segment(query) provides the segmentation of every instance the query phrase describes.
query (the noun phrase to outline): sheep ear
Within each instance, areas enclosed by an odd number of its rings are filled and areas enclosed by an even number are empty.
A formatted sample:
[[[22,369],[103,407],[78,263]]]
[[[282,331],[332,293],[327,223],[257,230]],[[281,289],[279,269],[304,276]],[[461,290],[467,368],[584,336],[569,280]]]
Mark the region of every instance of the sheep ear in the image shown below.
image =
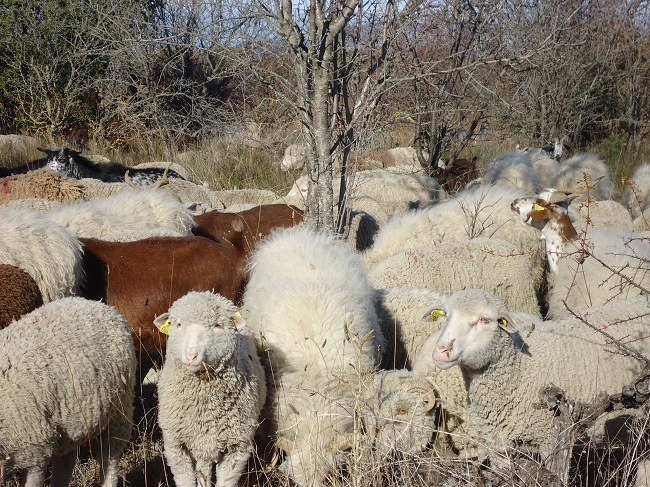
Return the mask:
[[[516,324],[514,320],[510,316],[506,314],[497,320],[499,327],[505,331],[510,334],[517,332]]]
[[[169,313],[163,313],[155,318],[153,322],[155,326],[159,329],[160,332],[165,334],[169,334]]]
[[[446,316],[445,311],[438,307],[434,307],[425,312],[423,316],[421,317],[421,321],[426,322],[435,322],[440,318]]]
[[[231,317],[231,322],[236,329],[239,330],[245,326],[246,325],[246,321],[244,319],[241,315],[239,311],[236,311]]]

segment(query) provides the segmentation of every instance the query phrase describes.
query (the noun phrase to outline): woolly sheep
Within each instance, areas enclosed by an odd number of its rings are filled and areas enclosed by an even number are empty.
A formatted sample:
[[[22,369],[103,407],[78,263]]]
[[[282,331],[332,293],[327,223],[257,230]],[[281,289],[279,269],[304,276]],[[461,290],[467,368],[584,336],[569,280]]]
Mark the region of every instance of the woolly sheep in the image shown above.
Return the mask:
[[[424,317],[420,316],[421,326],[427,330],[431,330],[430,335],[420,342],[420,346],[412,360],[412,372],[425,378],[433,385],[439,397],[440,414],[442,418],[441,433],[445,434],[452,449],[465,457],[472,457],[479,456],[482,451],[480,444],[476,439],[476,431],[469,420],[468,411],[467,395],[462,374],[459,368],[454,368],[447,370],[442,370],[433,363],[432,356],[442,328],[446,322],[443,314],[427,312]],[[520,333],[525,336],[542,326],[542,321],[539,317],[520,312],[509,312]],[[448,296],[442,296],[436,300],[432,300],[425,306],[420,307],[420,314],[425,310],[431,309],[432,305],[438,308],[442,308]]]
[[[79,237],[94,238],[111,241],[132,241],[155,236],[191,236],[194,221],[190,212],[179,202],[157,189],[144,189],[124,192],[102,199],[71,204],[47,211],[44,216],[65,227]]]
[[[19,267],[4,264],[0,264],[0,329],[5,328],[10,322],[35,309],[43,304],[42,295],[35,281],[29,274]]]
[[[650,230],[650,208],[648,208],[638,217],[633,221],[633,225],[634,229],[642,231],[646,231]]]
[[[101,445],[96,451],[101,453],[100,468],[103,486],[116,487],[118,482],[118,460],[129,439],[132,427],[136,358],[129,328],[122,316],[113,308],[101,303],[76,297],[68,297],[46,304],[0,331],[0,421],[0,458],[9,458],[8,469],[26,469],[26,475],[22,483],[28,487],[41,487],[43,483],[47,464],[52,461],[52,485],[67,486],[71,477],[78,447],[91,439],[100,441]]]
[[[283,158],[280,164],[280,168],[282,171],[301,170],[305,167],[307,160],[307,154],[308,146],[301,144],[290,144],[285,150]]]
[[[541,188],[549,187],[549,180],[561,169],[561,164],[555,159],[545,157],[533,160],[532,164],[535,171]]]
[[[525,337],[519,334],[508,310],[497,297],[482,290],[468,289],[449,296],[440,312],[435,307],[432,312],[445,314],[445,322],[433,354],[434,363],[444,371],[457,364],[462,371],[469,403],[468,410],[470,422],[489,451],[496,455],[511,448],[530,453],[541,453],[543,460],[547,460],[558,444],[560,420],[553,409],[535,406],[540,403],[540,390],[551,385],[563,390],[567,400],[590,404],[598,393],[619,394],[624,386],[634,383],[644,364],[635,357],[611,352],[617,348],[599,333],[586,334],[582,323],[574,318],[564,320],[551,329],[537,329]],[[597,327],[605,328],[617,338],[625,337],[626,345],[647,356],[650,351],[650,341],[637,339],[647,336],[647,323],[639,315],[647,315],[648,303],[647,296],[632,300],[605,305],[588,311],[582,316]],[[581,422],[570,421],[573,428]]]
[[[502,153],[490,162],[485,171],[484,180],[487,184],[507,184],[531,193],[535,193],[541,190],[540,182],[531,157],[524,153]]]
[[[638,166],[628,181],[626,181],[625,188],[622,198],[623,203],[629,210],[635,219],[639,217],[644,211],[650,207],[650,164],[646,163]]]
[[[39,141],[33,137],[22,135],[11,134],[9,135],[0,135],[0,154],[3,165],[15,163],[22,163],[23,161],[38,157],[38,149]]]
[[[15,200],[31,198],[39,198],[61,202],[70,202],[86,198],[85,189],[81,186],[77,180],[63,176],[48,169],[37,169],[39,170],[30,171],[25,174],[21,174],[0,179],[0,204],[5,204],[11,201]]]
[[[427,288],[411,288],[387,287],[376,291],[375,302],[376,311],[382,333],[386,341],[386,351],[381,366],[385,369],[393,369],[410,368],[422,345],[431,334],[438,329],[421,322],[422,310],[428,307],[431,302],[438,302],[444,295]]]
[[[615,300],[626,299],[646,292],[650,287],[650,240],[635,232],[597,229],[587,229],[584,234],[578,234],[568,216],[567,204],[573,197],[555,189],[547,189],[535,197],[519,198],[513,201],[512,208],[524,222],[536,221],[544,223],[542,238],[545,242],[550,270],[548,301],[548,317],[555,318],[565,316],[572,310],[578,310]]]
[[[575,228],[583,231],[591,227],[605,229],[633,230],[634,226],[632,218],[629,211],[621,204],[612,200],[600,200],[573,204],[568,207],[569,215]]]
[[[543,282],[544,264],[539,238],[540,234],[539,230],[522,226],[510,208],[510,202],[514,199],[528,194],[521,190],[508,186],[489,186],[477,185],[456,195],[453,199],[441,202],[430,208],[410,212],[395,216],[382,226],[376,236],[372,247],[363,253],[364,259],[371,268],[382,260],[409,248],[442,246],[447,242],[479,237],[499,238],[515,245],[518,251],[528,255],[531,262],[531,280],[536,288]]]
[[[355,210],[364,211],[374,217],[378,223],[383,224],[391,214],[407,212],[412,209],[427,207],[448,197],[440,185],[434,178],[416,174],[398,174],[380,170],[357,172],[349,182],[346,206]],[[298,179],[285,198],[292,204],[301,204],[295,202],[304,202],[307,196],[309,177],[305,176]],[[333,185],[334,194],[333,199],[334,204],[338,203],[340,196],[340,178],[334,178]]]
[[[36,281],[45,303],[68,296],[79,294],[83,274],[82,265],[82,248],[77,238],[64,228],[47,218],[31,210],[2,208],[0,212],[0,263],[14,265],[23,269]]]
[[[156,189],[165,193],[171,197],[183,203],[188,208],[201,206],[210,209],[223,209],[224,207],[219,198],[216,192],[211,190],[206,185],[200,185],[180,179],[172,179],[166,184]],[[107,183],[91,178],[80,179],[79,182],[86,189],[87,199],[93,200],[108,197],[120,193],[133,191],[132,187],[125,183]]]
[[[257,189],[234,189],[232,190],[222,190],[214,192],[217,199],[222,204],[224,208],[235,204],[248,203],[253,203],[257,205],[267,204],[276,202],[277,196],[273,191]]]
[[[348,163],[349,167],[353,167],[359,170],[368,170],[384,168],[400,167],[404,173],[413,173],[417,172],[421,169],[415,148],[411,147],[395,147],[390,149],[373,151],[367,152],[360,155],[353,153]],[[286,171],[294,170],[301,171],[306,167],[309,147],[302,144],[292,144],[285,149],[284,155],[280,165],[281,170]]]
[[[256,248],[249,261],[250,279],[243,297],[243,316],[260,341],[257,346],[267,352],[274,382],[269,398],[269,414],[277,427],[277,445],[286,452],[286,471],[299,485],[319,485],[334,467],[335,453],[355,427],[352,412],[358,380],[373,371],[380,360],[384,347],[384,340],[378,325],[374,305],[374,290],[368,281],[361,258],[340,239],[302,226],[277,230]]]
[[[403,370],[378,371],[364,389],[362,395],[360,415],[366,435],[364,439],[383,457],[397,453],[418,453],[424,451],[433,438],[437,420],[434,409],[437,403],[436,391],[426,378],[417,375],[410,371]]]
[[[55,201],[39,198],[27,198],[25,199],[21,199],[9,201],[7,204],[0,206],[0,208],[3,206],[7,208],[13,208],[29,210],[39,213],[44,213],[52,209],[60,207],[63,203]]]
[[[381,261],[369,271],[369,278],[374,287],[427,287],[444,294],[450,294],[466,287],[481,287],[497,294],[510,308],[540,316],[540,310],[534,283],[531,278],[530,260],[527,255],[521,254],[516,246],[501,239],[477,238],[446,243],[437,247],[423,247],[406,249]]]
[[[562,163],[560,171],[548,180],[546,187],[551,187],[568,193],[581,195],[581,197],[586,198],[588,194],[590,200],[605,200],[612,199],[614,192],[614,185],[607,165],[596,155],[588,153],[581,153],[573,156]],[[588,181],[589,185],[595,185],[595,188],[587,188],[585,181],[585,174],[589,177]]]
[[[154,322],[162,331],[169,333],[165,362],[158,379],[159,412],[158,421],[163,434],[165,457],[173,473],[175,484],[180,487],[211,484],[211,464],[216,463],[217,485],[221,487],[235,487],[253,449],[253,438],[266,394],[264,373],[258,358],[254,340],[234,304],[220,295],[209,292],[190,292],[173,303],[168,312],[157,317]]]

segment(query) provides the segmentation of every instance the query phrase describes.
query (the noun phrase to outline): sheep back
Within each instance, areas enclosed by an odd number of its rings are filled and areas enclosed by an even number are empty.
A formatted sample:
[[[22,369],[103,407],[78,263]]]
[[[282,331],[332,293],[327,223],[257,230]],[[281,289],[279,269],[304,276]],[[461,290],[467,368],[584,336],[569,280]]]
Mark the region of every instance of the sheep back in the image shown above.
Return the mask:
[[[9,457],[16,468],[42,467],[52,456],[64,455],[104,431],[109,432],[111,452],[118,455],[126,445],[131,433],[136,359],[128,325],[115,309],[101,303],[74,297],[68,297],[46,304],[0,331],[0,389],[4,392],[0,398],[0,455]]]
[[[44,302],[48,302],[68,296],[79,294],[83,274],[82,265],[82,251],[80,242],[66,229],[47,218],[35,212],[23,209],[6,209],[0,210],[0,263],[14,265],[25,270],[37,283]]]
[[[443,294],[449,294],[467,287],[479,287],[493,292],[503,300],[510,309],[540,315],[539,305],[536,291],[538,284],[531,279],[532,271],[529,257],[520,253],[514,245],[499,239],[478,238],[470,240],[449,242],[434,248],[430,247],[411,248],[400,252],[378,263],[369,273],[370,282],[377,287],[426,287]]]

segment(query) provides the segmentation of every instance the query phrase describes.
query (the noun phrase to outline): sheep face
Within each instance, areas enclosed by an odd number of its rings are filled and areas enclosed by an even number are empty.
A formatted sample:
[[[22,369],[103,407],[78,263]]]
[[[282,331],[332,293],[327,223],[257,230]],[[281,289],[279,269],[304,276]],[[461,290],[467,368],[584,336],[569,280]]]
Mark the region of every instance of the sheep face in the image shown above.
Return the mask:
[[[496,361],[499,348],[494,346],[498,340],[503,330],[511,334],[516,332],[513,320],[510,316],[505,306],[493,295],[482,290],[470,289],[452,294],[447,300],[441,312],[445,313],[446,321],[435,347],[433,354],[433,360],[440,369],[447,369],[455,365],[461,365],[467,368],[476,370],[481,369]],[[434,309],[428,313],[434,313],[438,310]]]
[[[169,334],[167,345],[167,360],[177,360],[192,373],[206,372],[210,373],[220,370],[235,354],[238,342],[237,333],[245,324],[233,303],[221,296],[206,292],[192,292],[176,301],[168,312],[154,319],[154,323],[161,331]]]

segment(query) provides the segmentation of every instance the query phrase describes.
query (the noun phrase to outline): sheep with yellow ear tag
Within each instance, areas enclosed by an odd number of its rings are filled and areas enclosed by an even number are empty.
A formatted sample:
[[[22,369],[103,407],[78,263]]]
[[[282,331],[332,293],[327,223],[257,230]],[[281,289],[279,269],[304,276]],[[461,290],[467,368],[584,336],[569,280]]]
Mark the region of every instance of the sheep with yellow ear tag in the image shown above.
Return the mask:
[[[253,438],[265,397],[265,378],[256,350],[254,340],[236,306],[226,298],[209,292],[191,292],[174,302],[168,312],[156,318],[154,322],[161,332],[168,334],[166,357],[158,382],[159,404],[159,422],[163,435],[165,457],[172,470],[175,483],[180,486],[210,485],[212,465],[216,464],[217,485],[221,487],[235,487],[253,449]]]

